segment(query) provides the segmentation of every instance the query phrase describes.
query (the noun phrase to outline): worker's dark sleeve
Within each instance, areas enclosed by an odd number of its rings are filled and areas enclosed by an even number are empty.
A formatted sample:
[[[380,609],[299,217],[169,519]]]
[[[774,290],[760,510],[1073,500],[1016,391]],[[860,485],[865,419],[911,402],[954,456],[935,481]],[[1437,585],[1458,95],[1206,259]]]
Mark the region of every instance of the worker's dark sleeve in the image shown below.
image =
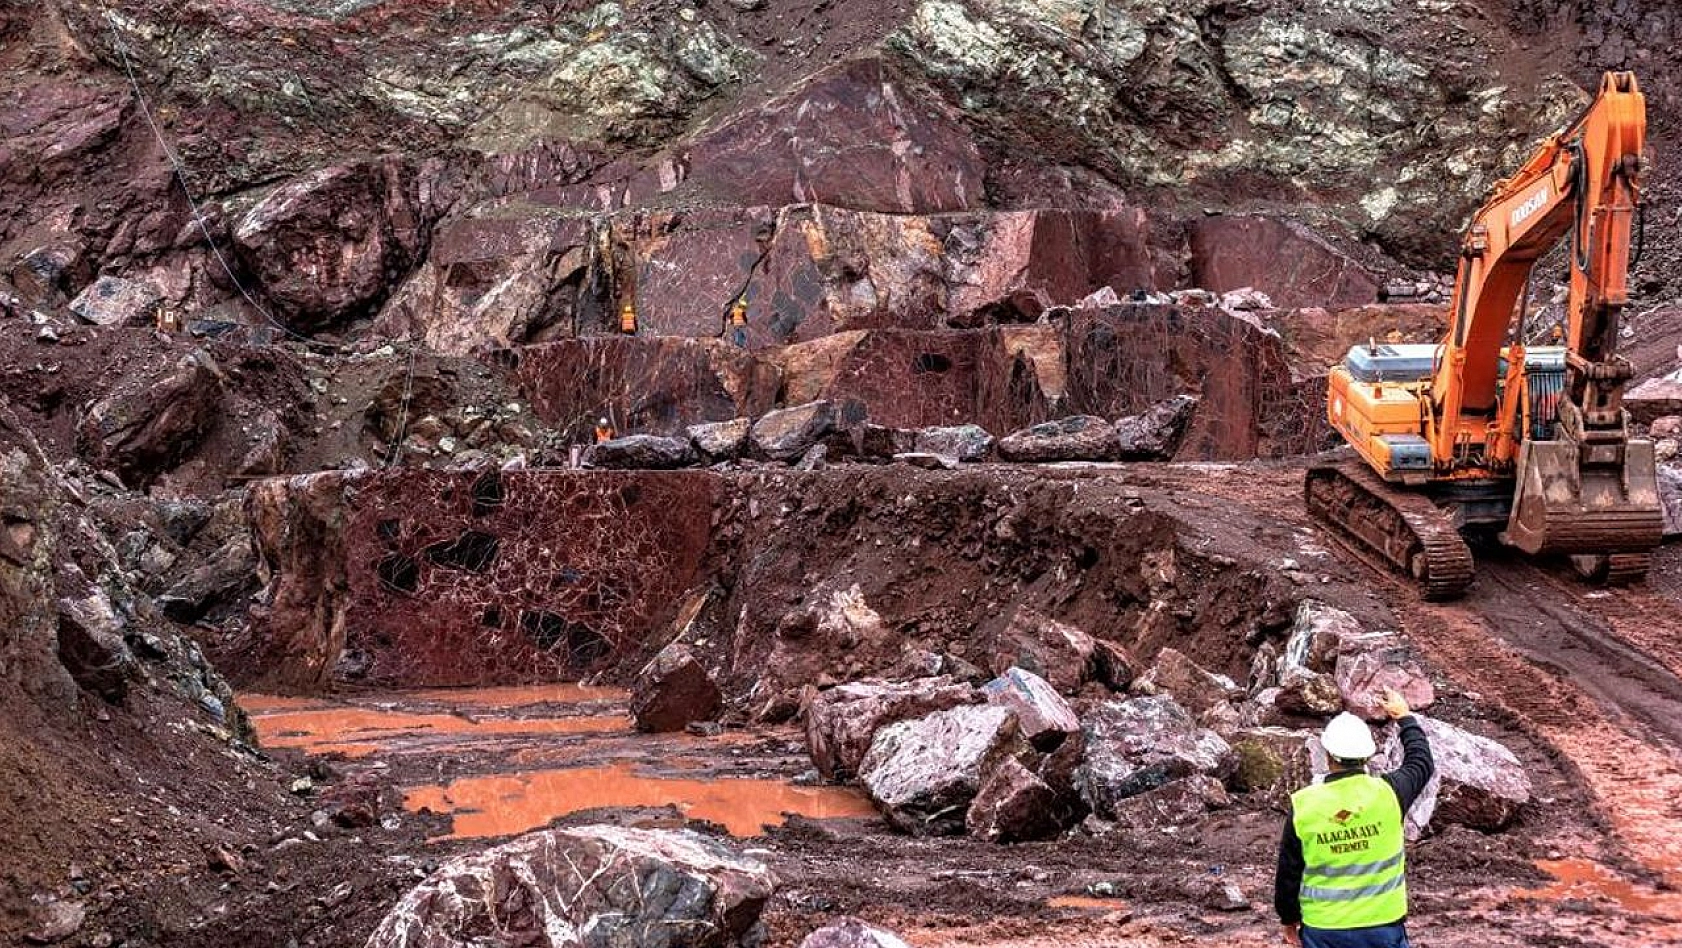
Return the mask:
[[[1404,752],[1403,762],[1398,768],[1383,777],[1395,791],[1404,813],[1411,807],[1435,772],[1434,759],[1425,733],[1415,717],[1409,715],[1399,719],[1400,737]]]
[[[1281,835],[1276,872],[1274,898],[1275,908],[1282,924],[1295,924],[1301,921],[1299,894],[1305,862],[1301,842],[1296,832],[1291,812],[1288,808]]]

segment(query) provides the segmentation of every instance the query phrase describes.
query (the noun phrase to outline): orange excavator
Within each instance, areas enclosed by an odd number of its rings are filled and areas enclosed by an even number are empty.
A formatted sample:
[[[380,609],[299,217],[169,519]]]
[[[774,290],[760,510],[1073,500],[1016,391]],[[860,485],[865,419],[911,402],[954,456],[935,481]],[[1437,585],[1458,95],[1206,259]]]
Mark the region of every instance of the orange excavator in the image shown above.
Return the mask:
[[[1652,442],[1631,437],[1621,396],[1632,367],[1615,352],[1635,233],[1638,244],[1646,118],[1644,100],[1633,73],[1608,72],[1589,108],[1567,129],[1549,138],[1517,173],[1499,183],[1464,233],[1446,337],[1439,344],[1356,346],[1328,377],[1328,418],[1360,458],[1317,465],[1306,474],[1307,509],[1364,558],[1414,577],[1429,600],[1459,596],[1474,576],[1466,535],[1487,535],[1532,555],[1565,555],[1586,578],[1622,585],[1643,578],[1663,530]],[[1563,238],[1569,238],[1570,289],[1562,345],[1524,346],[1526,292],[1534,264]]]

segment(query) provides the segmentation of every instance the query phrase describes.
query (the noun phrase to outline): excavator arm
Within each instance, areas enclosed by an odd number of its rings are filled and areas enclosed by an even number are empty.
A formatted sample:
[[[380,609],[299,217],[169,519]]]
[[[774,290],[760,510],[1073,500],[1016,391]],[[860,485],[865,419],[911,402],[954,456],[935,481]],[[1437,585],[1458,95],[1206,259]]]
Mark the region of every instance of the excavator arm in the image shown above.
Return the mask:
[[[1465,234],[1451,307],[1452,321],[1431,385],[1431,424],[1427,436],[1436,470],[1473,478],[1511,470],[1520,449],[1520,427],[1513,422],[1523,411],[1521,386],[1500,384],[1503,348],[1522,317],[1519,307],[1536,260],[1570,235],[1571,277],[1567,336],[1569,392],[1567,414],[1575,407],[1585,429],[1622,431],[1621,386],[1629,376],[1628,364],[1615,356],[1619,314],[1627,302],[1627,275],[1646,129],[1644,101],[1633,74],[1608,72],[1593,103],[1569,128],[1549,138],[1517,173],[1499,184],[1490,200],[1474,216]],[[1508,373],[1516,378],[1523,363],[1522,349],[1514,345],[1508,353]]]

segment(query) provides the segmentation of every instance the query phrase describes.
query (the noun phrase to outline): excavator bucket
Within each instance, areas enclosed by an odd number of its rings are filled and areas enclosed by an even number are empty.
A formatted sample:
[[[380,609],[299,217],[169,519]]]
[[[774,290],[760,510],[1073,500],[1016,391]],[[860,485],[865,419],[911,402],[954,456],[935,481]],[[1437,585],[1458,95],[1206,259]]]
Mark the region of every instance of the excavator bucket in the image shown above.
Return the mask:
[[[1568,438],[1556,440],[1531,440],[1523,443],[1518,459],[1517,488],[1504,541],[1532,555],[1555,553],[1581,555],[1646,554],[1661,543],[1663,522],[1652,443],[1646,439],[1587,445]]]

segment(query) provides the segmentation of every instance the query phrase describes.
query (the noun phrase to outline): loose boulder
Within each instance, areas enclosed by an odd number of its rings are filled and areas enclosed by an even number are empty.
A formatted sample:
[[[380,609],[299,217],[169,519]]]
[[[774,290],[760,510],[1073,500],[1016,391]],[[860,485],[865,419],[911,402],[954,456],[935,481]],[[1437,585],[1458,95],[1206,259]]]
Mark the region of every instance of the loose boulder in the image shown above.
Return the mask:
[[[999,456],[1007,461],[1022,462],[1095,461],[1113,460],[1118,452],[1117,432],[1109,422],[1097,416],[1077,415],[1015,431],[1001,439],[997,445]]]
[[[686,434],[695,449],[703,459],[713,462],[735,459],[743,453],[752,425],[752,419],[743,417],[727,421],[697,424],[686,428]]]
[[[86,322],[106,327],[151,325],[155,320],[162,297],[155,287],[145,282],[107,275],[100,277],[80,293],[69,305],[71,311]]]
[[[970,425],[925,428],[915,432],[914,447],[915,452],[929,453],[955,458],[960,461],[984,461],[996,441],[986,430],[976,425]]]
[[[1119,646],[1097,640],[1079,628],[1030,609],[1016,608],[994,620],[981,630],[983,653],[991,657],[991,672],[1001,675],[1012,667],[1018,667],[1042,677],[1065,695],[1076,694],[1087,681],[1101,682],[1116,690],[1126,689],[1136,674],[1136,662]]]
[[[589,462],[593,467],[609,469],[636,469],[665,470],[685,467],[695,463],[696,454],[688,439],[644,434],[635,434],[612,439],[593,446],[589,453]]]
[[[722,705],[722,694],[705,667],[687,646],[675,643],[662,650],[639,673],[634,684],[630,707],[637,729],[645,731],[665,732],[682,730],[692,722],[713,720]]]
[[[1231,743],[1237,760],[1232,782],[1235,790],[1257,795],[1270,804],[1282,809],[1291,792],[1308,784],[1313,776],[1313,759],[1309,749],[1315,738],[1313,731],[1273,726],[1243,728],[1234,735]]]
[[[878,730],[889,725],[963,705],[980,703],[982,696],[972,687],[945,676],[900,682],[865,680],[843,684],[817,693],[807,707],[805,720],[808,744],[812,759],[820,774],[829,779],[844,779],[856,774]]]
[[[1196,773],[1225,778],[1237,763],[1230,745],[1215,733],[1198,727],[1189,713],[1169,696],[1162,695],[1098,704],[1083,721],[1086,757],[1076,776],[1077,787],[1089,807],[1102,818],[1113,819],[1120,801]]]
[[[1010,842],[1050,838],[1063,828],[1063,819],[1069,815],[1067,807],[1062,806],[1055,791],[1038,776],[1013,757],[1004,757],[988,772],[967,812],[966,825],[970,835],[996,842]]]
[[[84,452],[97,465],[112,469],[130,486],[144,486],[164,470],[179,462],[208,432],[218,416],[220,404],[219,370],[207,352],[196,349],[134,390],[124,386],[91,406],[79,425],[79,441]]]
[[[1013,667],[997,678],[983,686],[981,690],[989,704],[1010,709],[1016,714],[1022,735],[1039,751],[1055,750],[1069,735],[1080,732],[1081,722],[1069,703],[1044,679],[1024,669]]]
[[[1195,774],[1117,802],[1110,816],[1117,825],[1132,828],[1146,828],[1183,825],[1195,822],[1210,812],[1230,806],[1233,801],[1219,779],[1201,774]]]
[[[541,948],[614,948],[631,945],[653,948],[713,948],[757,944],[764,935],[758,919],[777,882],[764,863],[745,857],[720,841],[686,830],[658,830],[596,825],[531,833],[486,851],[451,859],[400,899],[368,939],[367,948],[474,948],[485,944],[485,932],[496,932],[496,943]]]
[[[1385,687],[1393,688],[1403,695],[1411,709],[1420,710],[1430,707],[1435,702],[1435,691],[1422,665],[1410,656],[1404,646],[1396,646],[1339,655],[1336,661],[1334,676],[1343,706],[1350,712],[1367,720],[1379,720],[1385,716],[1382,700]]]
[[[1027,752],[1019,733],[1014,712],[995,706],[964,706],[941,711],[919,719],[900,722],[877,731],[858,774],[867,793],[892,826],[918,836],[959,835],[965,830],[967,811],[987,775],[1002,759]]]
[[[1151,667],[1133,683],[1132,689],[1141,695],[1172,695],[1180,705],[1195,714],[1201,714],[1218,705],[1227,704],[1241,693],[1235,683],[1225,676],[1210,672],[1198,666],[1178,650],[1166,647],[1161,649]]]
[[[768,412],[753,423],[749,433],[752,450],[765,459],[788,462],[797,460],[834,430],[836,422],[836,411],[831,402],[824,400]]]
[[[1436,772],[1406,816],[1406,833],[1413,840],[1444,824],[1457,824],[1488,833],[1508,827],[1531,798],[1531,781],[1517,757],[1499,742],[1477,735],[1441,721],[1421,716],[1418,720],[1430,743]],[[1380,773],[1393,769],[1402,761],[1402,750],[1396,729],[1392,729],[1368,768]],[[1323,771],[1323,750],[1315,766]]]
[[[1122,460],[1169,460],[1178,449],[1199,402],[1196,396],[1180,395],[1155,404],[1143,414],[1119,419],[1113,424],[1117,433],[1119,455]]]
[[[800,944],[800,948],[912,948],[909,944],[894,934],[856,918],[847,917],[835,920],[809,934]]]

